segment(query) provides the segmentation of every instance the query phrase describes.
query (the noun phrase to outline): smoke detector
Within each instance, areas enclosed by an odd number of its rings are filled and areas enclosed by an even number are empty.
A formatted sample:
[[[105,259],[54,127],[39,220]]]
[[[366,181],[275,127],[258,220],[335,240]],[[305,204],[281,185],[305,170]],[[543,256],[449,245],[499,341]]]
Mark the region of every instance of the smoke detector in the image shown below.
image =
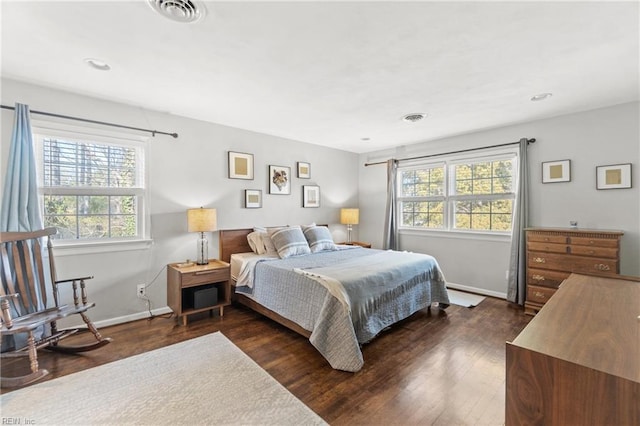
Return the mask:
[[[205,13],[205,8],[201,3],[190,0],[148,0],[150,6],[158,13],[163,16],[176,22],[185,23],[194,23],[204,17]]]
[[[421,120],[425,118],[427,115],[426,113],[410,113],[412,114],[408,114],[403,117],[403,121],[413,123]]]

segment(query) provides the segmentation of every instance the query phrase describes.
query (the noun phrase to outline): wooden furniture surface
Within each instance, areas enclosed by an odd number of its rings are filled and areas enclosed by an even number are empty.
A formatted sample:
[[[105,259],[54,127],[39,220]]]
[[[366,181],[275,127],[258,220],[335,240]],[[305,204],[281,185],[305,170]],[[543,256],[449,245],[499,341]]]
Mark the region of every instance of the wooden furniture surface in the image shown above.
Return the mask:
[[[36,381],[49,374],[47,370],[39,367],[37,350],[41,348],[62,352],[73,353],[88,351],[99,348],[109,343],[111,339],[102,337],[85,312],[96,305],[88,302],[85,282],[93,277],[88,276],[57,281],[51,239],[57,232],[56,228],[47,228],[32,232],[0,232],[0,272],[2,279],[0,294],[2,316],[0,326],[0,335],[4,342],[5,336],[13,339],[8,350],[2,353],[2,358],[29,356],[31,373],[25,375],[12,377],[1,377],[1,387],[21,386]],[[97,341],[88,344],[65,346],[57,344],[60,340],[77,332],[79,328],[58,330],[56,321],[78,313]],[[59,285],[71,283],[74,304],[62,304],[60,300]],[[45,239],[48,252],[49,266],[49,274],[46,274],[42,256],[43,250],[40,239]]]
[[[183,325],[187,324],[188,315],[218,308],[221,318],[224,314],[224,306],[231,304],[230,269],[229,263],[219,260],[211,259],[207,265],[201,265],[181,266],[180,262],[169,264],[167,268],[167,294],[168,304],[178,318],[182,318]],[[217,289],[217,302],[213,305],[201,307],[195,307],[193,298],[196,291],[200,291],[212,288]]]
[[[506,425],[534,424],[555,425],[640,425],[640,278],[616,276],[592,276],[572,274],[519,335],[506,348]]]
[[[343,245],[354,245],[366,248],[370,248],[372,247],[371,243],[355,241],[351,241],[353,242],[340,242],[336,244]]]
[[[620,239],[624,233],[620,231],[610,231],[568,228],[527,228],[526,232],[527,246],[527,286],[525,306],[525,314],[535,315],[553,295],[562,281],[572,273],[591,273],[618,274],[620,269]]]

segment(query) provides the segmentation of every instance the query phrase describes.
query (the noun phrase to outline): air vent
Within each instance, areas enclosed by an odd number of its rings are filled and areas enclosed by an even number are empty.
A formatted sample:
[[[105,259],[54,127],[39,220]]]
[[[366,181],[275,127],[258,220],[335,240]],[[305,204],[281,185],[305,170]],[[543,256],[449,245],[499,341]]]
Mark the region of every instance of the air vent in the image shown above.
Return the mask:
[[[403,120],[407,122],[411,122],[411,123],[419,121],[425,118],[427,114],[423,113],[411,113],[413,114],[408,114],[403,117]]]
[[[151,7],[157,12],[163,16],[174,21],[182,23],[193,23],[199,20],[204,16],[205,12],[204,6],[196,2],[189,0],[148,0]]]

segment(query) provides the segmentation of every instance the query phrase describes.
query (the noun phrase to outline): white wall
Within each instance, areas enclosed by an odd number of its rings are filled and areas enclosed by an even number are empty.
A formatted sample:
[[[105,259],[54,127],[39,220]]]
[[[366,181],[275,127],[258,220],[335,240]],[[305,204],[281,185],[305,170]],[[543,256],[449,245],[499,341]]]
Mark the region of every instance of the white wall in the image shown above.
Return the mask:
[[[166,264],[195,258],[196,235],[187,233],[185,209],[200,206],[217,208],[219,229],[308,223],[313,222],[330,224],[336,241],[346,239],[346,228],[338,224],[340,207],[357,205],[358,158],[356,154],[190,119],[122,104],[4,79],[2,83],[1,104],[13,106],[15,102],[28,104],[31,109],[177,133],[179,139],[159,135],[148,141],[148,191],[152,244],[142,249],[83,254],[57,251],[58,277],[94,275],[89,291],[90,298],[98,304],[92,311],[92,320],[106,322],[119,317],[131,318],[146,311],[146,304],[136,297],[136,284],[150,282]],[[254,154],[255,177],[253,181],[228,179],[227,154],[229,150]],[[292,195],[269,195],[267,182],[268,164],[292,167]],[[1,176],[5,174],[13,121],[13,111],[2,109],[2,163]],[[147,291],[154,308],[166,307],[166,272],[162,271]],[[302,185],[319,185],[321,189],[321,208],[302,208]],[[263,193],[263,209],[243,209],[243,189],[261,189]],[[311,179],[296,179],[295,172],[296,161],[311,162]],[[211,233],[209,255],[213,258],[218,257],[218,233]],[[46,120],[43,116],[33,114],[31,119]],[[74,126],[80,123],[64,121]]]
[[[384,165],[364,167],[363,163],[396,158],[402,158],[517,141],[522,137],[536,138],[537,142],[529,146],[531,197],[530,226],[568,227],[570,219],[578,222],[580,228],[624,230],[621,246],[621,274],[640,275],[640,109],[637,102],[520,124],[429,142],[366,154],[360,156],[359,194],[362,219],[359,228],[361,239],[371,241],[376,246],[381,247],[386,195],[386,169]],[[497,295],[506,293],[505,272],[508,268],[509,241],[495,240],[482,241],[430,235],[423,236],[404,233],[399,240],[403,249],[433,254],[439,261],[449,281],[487,293]],[[632,162],[632,189],[595,190],[595,166]],[[571,183],[541,184],[541,162],[571,159]]]

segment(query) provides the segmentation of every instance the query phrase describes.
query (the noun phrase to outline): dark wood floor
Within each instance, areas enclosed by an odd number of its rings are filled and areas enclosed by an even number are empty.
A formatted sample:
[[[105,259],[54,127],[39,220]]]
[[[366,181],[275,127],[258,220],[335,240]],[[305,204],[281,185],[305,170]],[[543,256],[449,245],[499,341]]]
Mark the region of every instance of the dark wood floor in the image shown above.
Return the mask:
[[[505,377],[505,341],[512,340],[530,320],[521,311],[498,299],[487,298],[475,308],[449,307],[445,312],[438,309],[420,311],[408,319],[385,331],[370,343],[363,346],[365,365],[357,374],[333,370],[306,339],[243,307],[226,307],[224,317],[192,316],[187,327],[178,325],[175,319],[158,317],[105,328],[100,332],[114,339],[113,343],[96,351],[77,356],[40,352],[40,364],[51,372],[49,379],[72,373],[213,332],[220,331],[263,368],[331,425],[375,424],[461,425],[466,424],[498,425],[504,423]],[[28,363],[22,360],[2,360],[2,374],[10,376],[28,371]],[[90,336],[81,335],[69,339],[83,340]],[[11,391],[3,388],[2,393]]]

